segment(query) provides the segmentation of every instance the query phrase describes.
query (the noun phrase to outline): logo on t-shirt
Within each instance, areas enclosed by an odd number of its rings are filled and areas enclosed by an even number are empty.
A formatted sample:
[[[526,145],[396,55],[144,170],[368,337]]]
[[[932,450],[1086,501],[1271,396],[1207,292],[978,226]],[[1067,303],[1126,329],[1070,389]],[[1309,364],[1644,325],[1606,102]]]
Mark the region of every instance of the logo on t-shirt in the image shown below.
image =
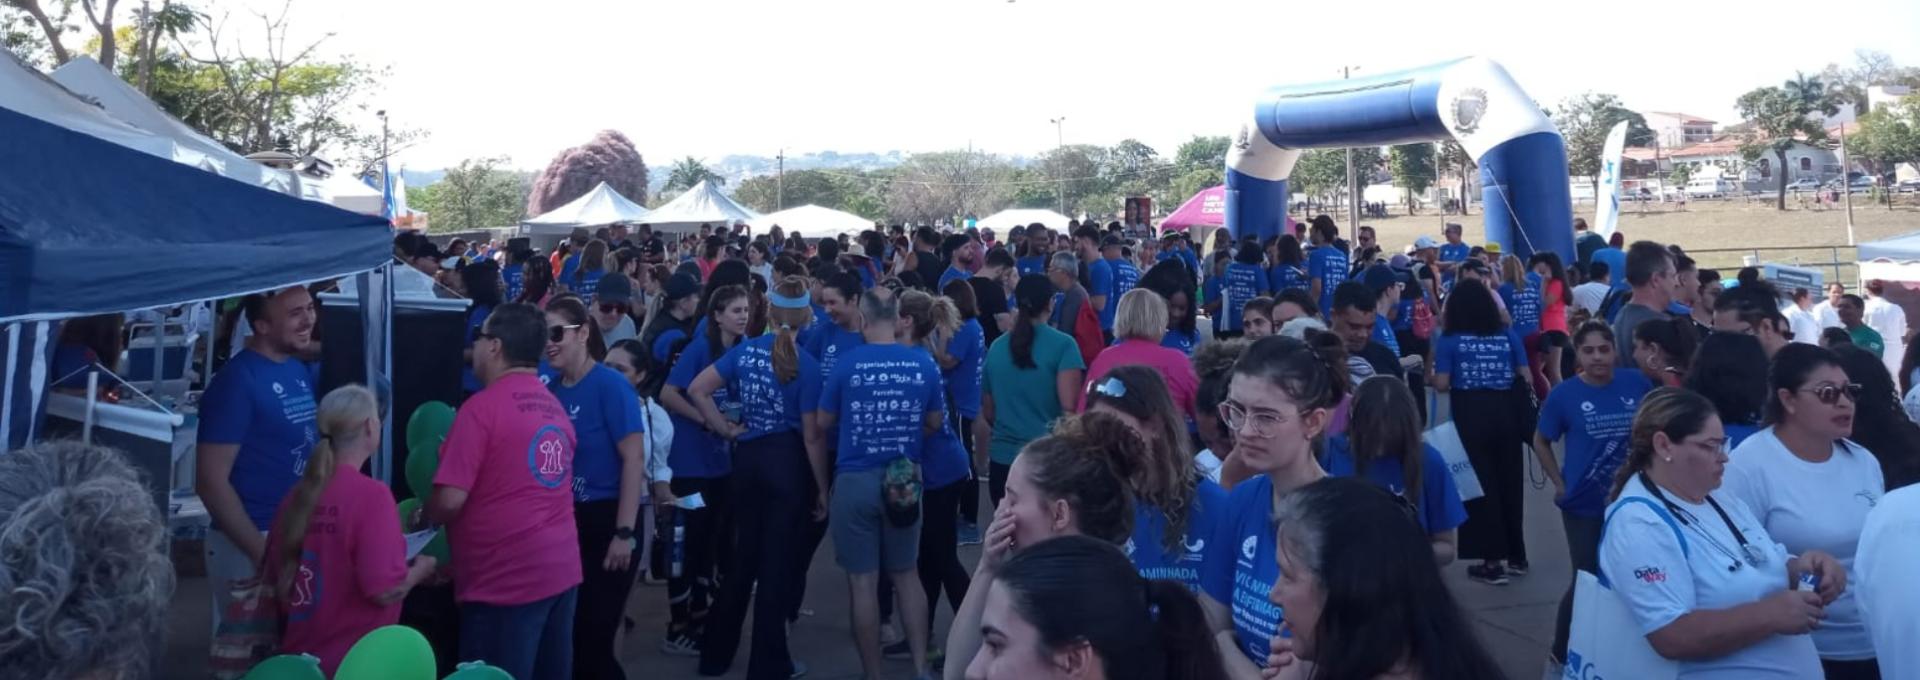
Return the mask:
[[[1203,538],[1195,538],[1183,543],[1187,553],[1179,558],[1183,561],[1198,561],[1202,558],[1206,542]]]
[[[1123,546],[1124,553],[1130,558],[1134,555],[1136,548],[1134,540],[1130,537]]]
[[[1660,568],[1651,566],[1634,569],[1633,573],[1635,578],[1649,584],[1663,582],[1667,580],[1667,576]]]
[[[1586,413],[1592,413],[1597,407],[1590,401],[1583,401],[1581,404],[1582,411]]]
[[[1250,535],[1244,538],[1241,548],[1242,557],[1247,560],[1253,560],[1258,544],[1258,537]]]
[[[303,551],[297,572],[291,582],[290,587],[291,592],[287,595],[288,607],[292,610],[288,618],[290,622],[301,622],[312,616],[320,599],[323,583],[320,575],[317,554],[311,551]]]
[[[1854,497],[1859,499],[1863,502],[1870,508],[1877,507],[1878,496],[1870,490],[1863,490],[1854,494]]]
[[[271,384],[272,391],[277,395],[283,395],[285,391],[281,383],[276,381]]]
[[[567,475],[564,434],[557,426],[549,424],[542,427],[536,432],[529,445],[528,454],[528,465],[535,481],[546,488],[557,488],[566,481]]]

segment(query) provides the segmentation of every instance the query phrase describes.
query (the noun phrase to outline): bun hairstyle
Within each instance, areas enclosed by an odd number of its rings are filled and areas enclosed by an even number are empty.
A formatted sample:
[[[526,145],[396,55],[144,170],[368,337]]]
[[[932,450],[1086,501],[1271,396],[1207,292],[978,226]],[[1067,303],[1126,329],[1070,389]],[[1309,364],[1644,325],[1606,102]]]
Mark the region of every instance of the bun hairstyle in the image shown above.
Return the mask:
[[[1654,452],[1654,434],[1664,433],[1670,441],[1678,442],[1703,430],[1708,419],[1717,417],[1715,405],[1704,396],[1687,389],[1664,387],[1648,392],[1635,416],[1630,431],[1627,456],[1618,471],[1608,500],[1617,499],[1629,479],[1650,467]]]
[[[1279,389],[1302,410],[1331,409],[1347,394],[1349,383],[1344,345],[1337,335],[1323,331],[1309,331],[1305,340],[1282,336],[1269,336],[1254,341],[1234,364],[1233,375],[1266,380]]]
[[[796,336],[799,329],[807,325],[812,319],[811,311],[807,309],[776,308],[769,309],[769,318],[773,323],[775,335],[771,351],[771,360],[775,377],[780,384],[787,384],[797,376],[799,368]],[[809,289],[806,279],[796,276],[788,276],[781,279],[774,289],[780,296],[794,298],[808,295]]]
[[[1197,476],[1189,439],[1165,381],[1158,371],[1142,365],[1122,365],[1091,382],[1085,399],[1087,412],[1092,413],[1095,407],[1104,405],[1146,424],[1151,428],[1147,466],[1126,481],[1137,498],[1150,504],[1167,518],[1167,530],[1163,532],[1163,549],[1178,551],[1187,532],[1193,509]],[[1124,387],[1118,397],[1099,388],[1109,380],[1117,381]]]
[[[1148,466],[1148,446],[1131,427],[1111,414],[1089,413],[1060,419],[1051,433],[1028,444],[1019,455],[1028,459],[1034,484],[1045,499],[1065,500],[1073,511],[1078,532],[1117,545],[1130,538],[1134,514],[1133,503],[1126,482]]]
[[[936,297],[922,290],[912,289],[901,292],[899,298],[899,314],[901,318],[913,320],[913,343],[922,345],[937,359],[944,361],[948,359],[947,348],[950,340],[961,324],[960,312],[951,300],[944,297]]]
[[[1132,563],[1113,546],[1086,536],[1069,535],[1043,541],[1016,552],[996,574],[993,587],[1006,588],[1017,615],[1035,628],[1044,649],[1057,650],[1083,643],[1092,648],[1110,680],[1211,680],[1227,676],[1200,604],[1191,592],[1174,581],[1141,579]]]

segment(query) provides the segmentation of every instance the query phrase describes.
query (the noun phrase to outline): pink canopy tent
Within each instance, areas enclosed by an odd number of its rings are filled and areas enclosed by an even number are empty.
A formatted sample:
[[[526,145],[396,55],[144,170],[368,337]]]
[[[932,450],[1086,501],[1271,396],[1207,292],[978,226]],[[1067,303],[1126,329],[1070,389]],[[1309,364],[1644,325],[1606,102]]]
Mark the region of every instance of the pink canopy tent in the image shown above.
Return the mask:
[[[1161,231],[1186,231],[1194,227],[1218,227],[1224,225],[1224,208],[1225,204],[1224,185],[1204,189],[1193,196],[1167,217],[1160,221]],[[1294,220],[1288,215],[1283,217],[1284,225],[1289,231],[1293,228]]]

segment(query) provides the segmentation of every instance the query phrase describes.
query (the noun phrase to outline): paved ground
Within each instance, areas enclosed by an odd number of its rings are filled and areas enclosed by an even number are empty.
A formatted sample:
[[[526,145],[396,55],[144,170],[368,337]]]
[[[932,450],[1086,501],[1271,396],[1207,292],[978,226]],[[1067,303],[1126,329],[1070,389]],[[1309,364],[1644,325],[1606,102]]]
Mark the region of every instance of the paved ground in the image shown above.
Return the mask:
[[[1527,531],[1533,572],[1505,587],[1486,586],[1466,580],[1462,563],[1447,568],[1446,578],[1457,599],[1475,622],[1478,634],[1500,663],[1510,680],[1539,679],[1546,648],[1550,644],[1557,601],[1569,580],[1569,567],[1558,513],[1551,503],[1551,491],[1529,489]],[[860,669],[848,629],[846,586],[842,573],[832,564],[829,546],[823,546],[812,567],[806,606],[816,614],[795,625],[791,643],[796,657],[812,667],[811,679],[848,680],[860,678]],[[664,656],[657,649],[667,617],[665,588],[641,587],[636,589],[628,607],[639,627],[624,637],[622,659],[630,677],[654,680],[696,679],[694,659]],[[160,677],[172,680],[201,680],[204,676],[209,609],[204,578],[182,579],[170,621],[166,668]],[[888,661],[884,671],[888,678],[913,678],[909,661]],[[730,678],[744,677],[747,645],[745,640]],[[936,630],[945,630],[951,612],[942,605]],[[969,566],[978,556],[977,548],[965,548],[960,555]]]

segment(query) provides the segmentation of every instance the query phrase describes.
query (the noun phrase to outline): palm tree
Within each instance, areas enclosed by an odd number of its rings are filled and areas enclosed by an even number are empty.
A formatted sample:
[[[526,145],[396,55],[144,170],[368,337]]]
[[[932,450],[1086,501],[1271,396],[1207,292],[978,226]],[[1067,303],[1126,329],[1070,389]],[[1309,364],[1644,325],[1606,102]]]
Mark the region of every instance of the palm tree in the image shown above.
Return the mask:
[[[689,156],[673,163],[665,189],[671,191],[686,191],[702,181],[709,181],[719,185],[725,185],[726,179],[710,170],[699,159]]]

